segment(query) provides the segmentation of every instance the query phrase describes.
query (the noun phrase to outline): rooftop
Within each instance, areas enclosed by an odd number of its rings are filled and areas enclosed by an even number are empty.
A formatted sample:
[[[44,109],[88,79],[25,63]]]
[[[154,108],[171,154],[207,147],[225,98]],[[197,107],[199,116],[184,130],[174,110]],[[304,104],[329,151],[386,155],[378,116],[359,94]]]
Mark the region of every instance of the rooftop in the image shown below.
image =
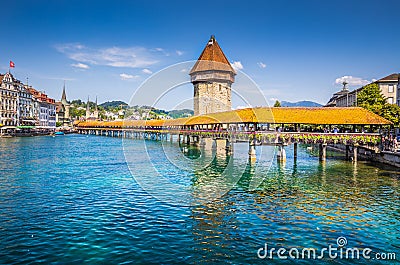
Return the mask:
[[[251,123],[300,124],[327,125],[390,125],[391,122],[365,109],[358,107],[347,107],[343,108],[337,107],[320,107],[308,108],[300,107],[296,108],[292,107],[261,107],[259,108],[250,108],[190,117],[170,120],[140,120],[118,121],[112,121],[108,122],[96,121],[83,122],[79,123],[79,127],[116,127],[139,126],[169,126],[192,125],[220,124],[227,123]]]
[[[377,82],[391,82],[393,81],[397,82],[399,78],[399,76],[400,74],[393,73],[393,74],[387,76],[378,80]]]
[[[211,37],[206,46],[193,67],[190,72],[190,74],[197,72],[215,70],[231,72],[235,73],[235,71],[229,62],[218,43],[213,35]]]

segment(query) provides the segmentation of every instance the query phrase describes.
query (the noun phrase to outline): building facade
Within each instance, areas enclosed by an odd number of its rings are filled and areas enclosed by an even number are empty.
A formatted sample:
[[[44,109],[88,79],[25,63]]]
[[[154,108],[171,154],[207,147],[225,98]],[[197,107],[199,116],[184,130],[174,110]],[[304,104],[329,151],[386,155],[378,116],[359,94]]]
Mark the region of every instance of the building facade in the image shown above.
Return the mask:
[[[32,94],[29,91],[25,85],[18,81],[17,83],[18,97],[18,105],[19,103],[18,109],[19,125],[26,126],[34,126],[36,122],[35,123],[34,112],[34,106]]]
[[[235,79],[236,72],[232,67],[213,35],[211,37],[197,61],[190,72],[191,81],[194,87],[194,115],[201,115],[205,114],[231,110],[231,86]]]
[[[397,90],[397,105],[400,106],[400,74],[398,74]]]
[[[43,92],[37,90],[32,87],[29,87],[29,91],[32,95],[33,103],[35,110],[34,115],[36,115],[36,125],[40,127],[48,129],[52,129],[52,130],[56,128],[56,105],[55,100],[50,98]]]
[[[392,74],[390,75],[385,77],[375,82],[378,84],[383,95],[387,100],[388,104],[397,104],[397,90],[398,84],[399,74]]]
[[[388,104],[396,104],[400,106],[399,82],[400,74],[392,74],[373,82],[378,85],[382,94],[386,99]],[[344,91],[335,97],[336,93],[334,95],[327,104],[326,106],[349,107],[357,105],[357,95],[362,91],[364,87],[362,87],[349,92],[348,90]],[[334,99],[335,103],[331,100]]]
[[[9,72],[3,75],[0,75],[0,115],[1,121],[0,123],[4,126],[19,126],[19,119],[18,115],[19,109],[18,94],[19,92],[15,84],[16,84],[15,80],[11,73]]]
[[[99,114],[97,101],[97,97],[96,96],[95,104],[94,108],[95,108],[93,112],[91,112],[90,108],[90,104],[89,95],[88,98],[86,108],[86,112],[85,119],[88,120],[99,120]]]
[[[40,126],[49,129],[55,129],[56,125],[56,109],[55,100],[48,97],[44,92],[40,92],[16,79],[10,72],[4,74],[0,74],[0,127],[12,127],[16,130],[28,128],[32,128],[34,126]]]

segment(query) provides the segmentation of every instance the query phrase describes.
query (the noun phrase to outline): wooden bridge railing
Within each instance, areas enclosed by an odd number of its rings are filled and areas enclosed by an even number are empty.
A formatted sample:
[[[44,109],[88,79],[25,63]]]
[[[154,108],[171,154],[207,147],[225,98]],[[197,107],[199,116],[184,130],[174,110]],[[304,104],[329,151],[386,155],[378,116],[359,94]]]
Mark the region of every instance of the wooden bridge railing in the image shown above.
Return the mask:
[[[78,131],[117,131],[141,133],[152,134],[161,134],[186,135],[212,138],[217,139],[226,139],[232,142],[242,142],[254,141],[259,144],[289,144],[294,143],[317,144],[334,144],[357,145],[375,147],[381,145],[382,141],[381,135],[376,133],[331,133],[309,132],[287,132],[265,131],[252,131],[230,130],[222,129],[218,130],[200,129],[181,129],[164,127],[154,128],[110,128],[101,128],[97,127],[91,128],[86,127],[84,128],[78,128]]]

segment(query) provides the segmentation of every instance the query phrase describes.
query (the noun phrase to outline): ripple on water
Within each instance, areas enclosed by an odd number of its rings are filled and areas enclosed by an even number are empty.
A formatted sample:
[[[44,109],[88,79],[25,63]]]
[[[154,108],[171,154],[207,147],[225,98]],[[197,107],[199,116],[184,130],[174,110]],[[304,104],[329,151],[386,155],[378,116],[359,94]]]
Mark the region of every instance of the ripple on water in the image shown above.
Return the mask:
[[[399,252],[399,172],[390,168],[382,168],[360,162],[355,166],[342,160],[329,159],[325,164],[320,164],[317,159],[300,146],[297,163],[293,163],[290,147],[286,165],[279,165],[274,161],[270,171],[268,161],[261,165],[259,171],[246,167],[247,147],[242,145],[235,146],[237,167],[246,169],[242,179],[225,195],[205,204],[180,207],[164,203],[150,195],[131,176],[124,157],[122,140],[113,138],[69,135],[64,137],[47,137],[0,139],[0,167],[2,171],[0,182],[0,263],[9,264],[42,262],[67,264],[74,263],[98,264],[103,263],[226,263],[239,264],[265,262],[257,260],[256,251],[266,243],[273,247],[310,247],[321,248],[336,243],[336,237],[346,236],[349,246],[369,247],[377,251],[390,251]],[[197,192],[221,173],[229,159],[220,156],[208,167],[186,171],[165,159],[159,142],[146,143],[158,173],[172,181],[187,188],[185,192]],[[131,157],[136,174],[144,176],[149,172],[141,153],[143,145],[131,142],[128,151],[135,155]],[[170,158],[183,164],[188,161],[174,145],[164,147],[171,152]],[[256,190],[247,190],[255,171],[265,179]],[[218,185],[205,191],[210,193],[224,186],[222,182],[212,182]],[[165,191],[166,187],[160,185],[159,191]],[[333,263],[344,264],[337,260]]]

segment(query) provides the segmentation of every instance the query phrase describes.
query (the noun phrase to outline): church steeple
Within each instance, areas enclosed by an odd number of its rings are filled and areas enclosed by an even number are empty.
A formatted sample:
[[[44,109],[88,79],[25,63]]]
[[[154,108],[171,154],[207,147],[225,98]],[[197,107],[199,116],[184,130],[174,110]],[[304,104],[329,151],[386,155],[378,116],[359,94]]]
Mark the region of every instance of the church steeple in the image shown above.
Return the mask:
[[[89,119],[90,117],[90,106],[89,97],[88,95],[86,110],[86,119]]]
[[[93,114],[93,116],[96,120],[97,119],[99,118],[98,105],[97,97],[96,95],[95,106],[95,110]]]
[[[66,95],[65,86],[65,81],[64,79],[64,83],[63,90],[61,100],[62,103],[65,104],[67,103]]]

